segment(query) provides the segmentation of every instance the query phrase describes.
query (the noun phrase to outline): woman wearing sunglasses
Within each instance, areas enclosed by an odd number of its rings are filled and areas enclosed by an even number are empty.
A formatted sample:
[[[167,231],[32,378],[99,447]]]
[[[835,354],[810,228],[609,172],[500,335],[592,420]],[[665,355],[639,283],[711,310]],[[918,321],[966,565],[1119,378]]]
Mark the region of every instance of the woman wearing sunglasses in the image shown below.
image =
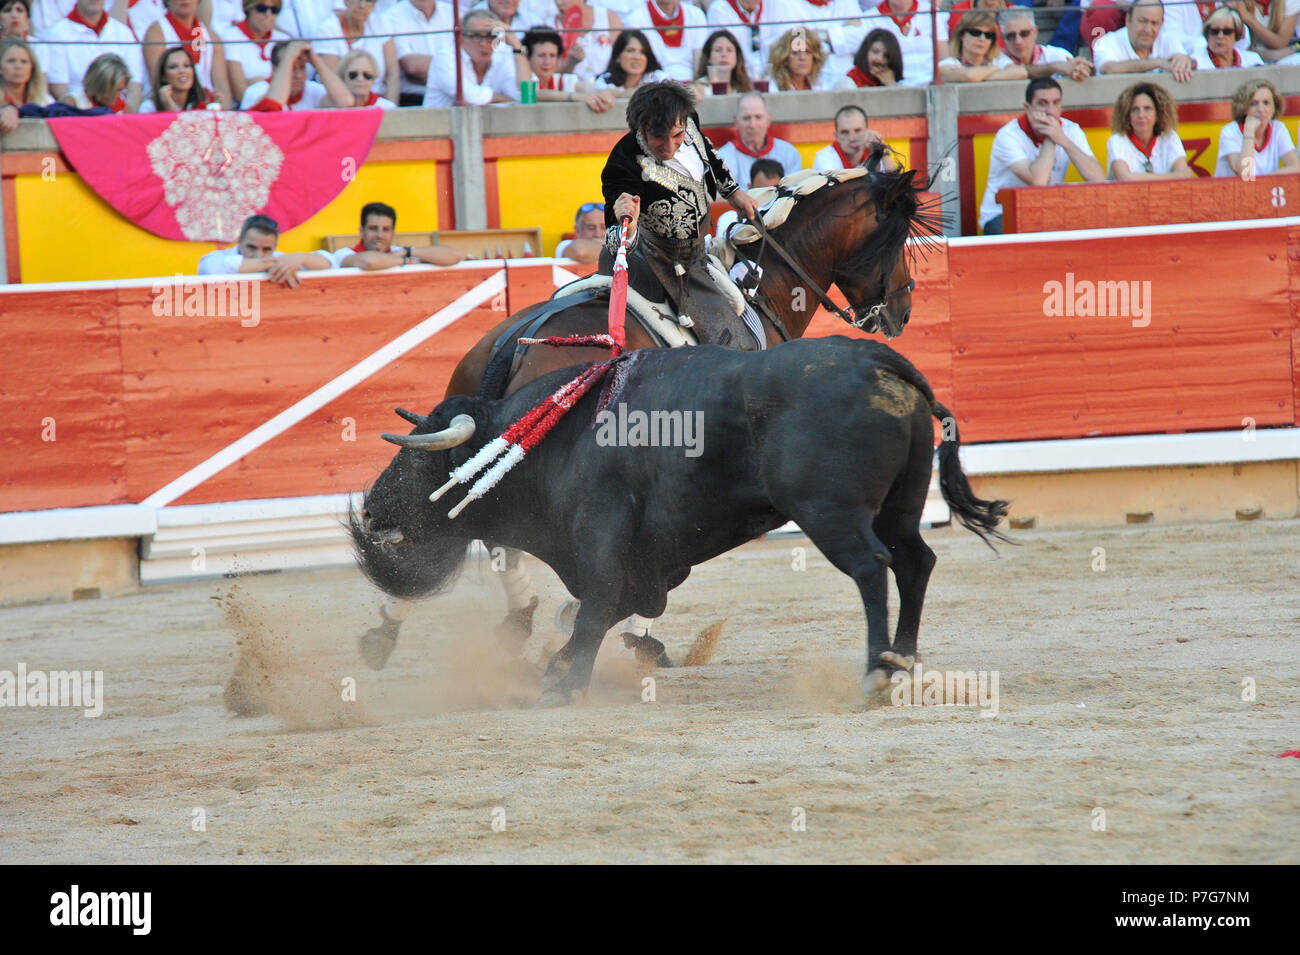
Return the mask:
[[[1177,132],[1177,106],[1172,96],[1160,85],[1144,81],[1134,84],[1122,92],[1113,108],[1111,122],[1112,135],[1107,144],[1109,178],[1117,181],[1192,178],[1194,174],[1186,159],[1185,149]]]
[[[1028,76],[1025,67],[1014,63],[997,46],[998,36],[995,17],[987,11],[976,10],[964,15],[959,22],[957,32],[951,43],[952,55],[938,64],[943,83],[978,82],[997,80],[1024,79]]]
[[[397,104],[373,91],[378,75],[378,67],[372,54],[365,50],[357,48],[348,52],[339,63],[337,74],[352,98],[352,107],[377,107],[383,109],[395,109]]]
[[[272,72],[271,51],[275,43],[290,40],[289,35],[278,28],[277,18],[282,11],[283,0],[243,0],[244,19],[217,31],[225,48],[229,83],[236,103],[242,101],[245,92],[252,83],[270,79]]]
[[[400,73],[394,38],[385,33],[386,23],[382,15],[375,14],[375,0],[343,0],[343,11],[332,11],[314,27],[313,32],[322,39],[314,43],[319,56],[331,71],[337,70],[338,64],[350,49],[366,49],[379,65],[379,74],[373,89],[382,95],[389,96],[388,78],[392,77],[393,98],[399,96]]]
[[[1206,48],[1198,50],[1195,57],[1198,70],[1209,70],[1239,67],[1248,67],[1264,65],[1260,55],[1250,50],[1238,50],[1235,45],[1244,37],[1245,27],[1240,15],[1230,7],[1222,6],[1213,10],[1202,25],[1202,33],[1206,41]]]

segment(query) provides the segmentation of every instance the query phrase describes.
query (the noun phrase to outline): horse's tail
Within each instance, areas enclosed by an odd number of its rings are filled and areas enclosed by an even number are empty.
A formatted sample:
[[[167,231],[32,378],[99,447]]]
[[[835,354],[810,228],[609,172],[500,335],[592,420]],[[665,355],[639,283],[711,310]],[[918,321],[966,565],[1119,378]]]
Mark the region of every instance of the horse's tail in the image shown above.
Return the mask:
[[[942,431],[941,442],[938,448],[940,489],[943,497],[960,523],[979,536],[994,550],[991,538],[1010,543],[1015,543],[995,528],[1008,513],[1009,502],[1000,500],[985,501],[975,496],[962,469],[959,456],[960,439],[955,417],[945,406],[931,398],[931,410],[934,417],[939,420]]]

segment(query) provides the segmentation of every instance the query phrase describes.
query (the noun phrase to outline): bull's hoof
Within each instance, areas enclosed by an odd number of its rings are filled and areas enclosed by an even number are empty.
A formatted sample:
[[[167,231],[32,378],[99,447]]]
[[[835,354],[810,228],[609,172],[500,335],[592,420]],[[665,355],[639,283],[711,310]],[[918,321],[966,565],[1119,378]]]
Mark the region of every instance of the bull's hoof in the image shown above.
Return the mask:
[[[499,644],[508,652],[514,655],[522,654],[525,643],[530,639],[533,629],[533,615],[539,604],[539,598],[534,596],[526,607],[510,610],[504,620],[495,627],[495,636]]]
[[[870,697],[880,694],[889,689],[891,683],[889,670],[877,668],[867,672],[863,680],[863,692],[865,696]]]
[[[881,663],[889,664],[896,668],[910,672],[912,671],[916,661],[915,657],[911,656],[902,656],[892,651],[886,651],[881,654],[879,659]]]
[[[558,632],[565,634],[571,634],[575,628],[577,615],[580,608],[580,601],[573,599],[567,599],[557,609],[555,617],[555,627]]]
[[[552,709],[572,705],[574,695],[573,691],[556,688],[546,689],[533,706],[534,709]]]
[[[379,626],[370,630],[359,639],[359,650],[364,661],[372,670],[382,670],[395,647],[399,625],[396,621],[386,621]]]
[[[635,651],[637,662],[644,666],[655,668],[672,668],[673,664],[666,652],[665,646],[655,638],[649,635],[622,634],[625,647]]]

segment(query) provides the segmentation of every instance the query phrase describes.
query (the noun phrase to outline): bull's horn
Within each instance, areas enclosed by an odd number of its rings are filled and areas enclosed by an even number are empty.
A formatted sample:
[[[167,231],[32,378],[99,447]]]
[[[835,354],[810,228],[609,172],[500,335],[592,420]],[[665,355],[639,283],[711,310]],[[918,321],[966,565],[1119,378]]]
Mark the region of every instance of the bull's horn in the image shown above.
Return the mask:
[[[399,435],[384,433],[380,436],[385,440],[405,448],[429,451],[445,450],[465,443],[473,436],[476,426],[474,419],[468,415],[461,414],[454,417],[446,429],[432,434]]]
[[[405,420],[415,426],[428,426],[428,421],[427,416],[420,415],[400,407],[396,407],[393,411]]]

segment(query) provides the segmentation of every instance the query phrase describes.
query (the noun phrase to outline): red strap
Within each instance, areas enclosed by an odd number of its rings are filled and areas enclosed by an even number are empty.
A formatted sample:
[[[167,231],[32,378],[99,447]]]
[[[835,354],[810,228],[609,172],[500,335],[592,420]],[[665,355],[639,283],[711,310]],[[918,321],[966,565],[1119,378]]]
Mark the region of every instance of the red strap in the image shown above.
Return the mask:
[[[347,24],[343,13],[337,13],[337,15],[340,25],[342,37],[345,41],[349,49],[351,49],[353,45],[353,40],[348,36]]]
[[[726,0],[743,24],[744,23],[750,25],[756,24],[761,20],[763,3],[761,1],[758,8],[752,15],[752,20],[737,0]]]
[[[647,0],[647,7],[654,26],[667,46],[680,49],[684,36],[684,8],[679,1],[676,17],[671,19],[661,14],[654,0]]]
[[[848,71],[847,75],[853,80],[858,87],[878,87],[882,85],[880,80],[872,74],[863,72],[859,68],[855,67]]]
[[[101,18],[97,26],[92,24],[82,17],[74,5],[68,16],[69,20],[87,27],[93,31],[97,37],[101,35],[109,19],[107,12],[101,12]]]
[[[1239,67],[1242,63],[1240,52],[1234,48],[1232,51],[1232,60],[1230,64],[1223,62],[1210,51],[1210,56],[1212,63],[1216,69],[1218,68]]]
[[[127,107],[127,103],[123,97],[119,95],[110,108],[113,113],[121,113],[125,111]]]

